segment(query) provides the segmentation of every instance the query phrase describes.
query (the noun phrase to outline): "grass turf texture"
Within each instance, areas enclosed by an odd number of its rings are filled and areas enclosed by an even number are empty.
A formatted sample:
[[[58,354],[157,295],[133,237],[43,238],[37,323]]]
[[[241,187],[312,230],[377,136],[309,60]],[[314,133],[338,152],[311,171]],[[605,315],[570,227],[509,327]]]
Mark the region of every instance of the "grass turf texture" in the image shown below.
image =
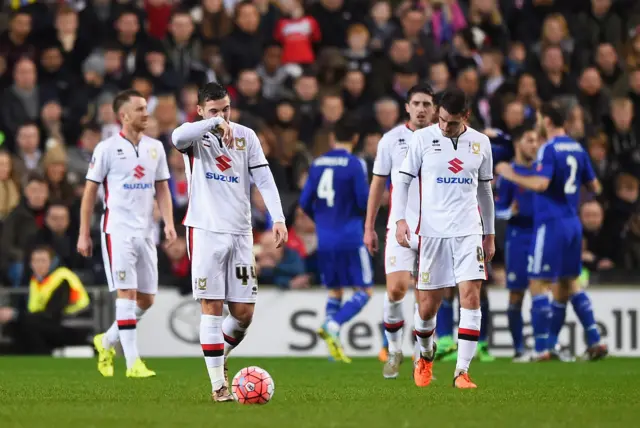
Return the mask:
[[[153,379],[125,379],[123,359],[117,360],[115,378],[103,379],[95,368],[95,360],[24,358],[0,358],[0,428],[26,427],[213,427],[217,426],[272,427],[447,427],[632,427],[637,425],[640,414],[640,390],[636,384],[640,370],[640,361],[636,359],[611,359],[596,363],[564,363],[514,364],[507,360],[499,360],[493,363],[472,363],[472,374],[480,389],[473,391],[454,390],[451,386],[454,364],[436,363],[434,373],[437,378],[430,387],[419,389],[412,382],[410,360],[402,366],[401,376],[395,380],[384,380],[381,375],[382,365],[375,359],[355,359],[351,365],[333,363],[323,359],[230,359],[230,377],[247,365],[263,366],[274,377],[276,388],[274,399],[266,406],[245,406],[235,403],[211,403],[209,394],[210,384],[202,359],[148,359],[147,364],[159,374]]]

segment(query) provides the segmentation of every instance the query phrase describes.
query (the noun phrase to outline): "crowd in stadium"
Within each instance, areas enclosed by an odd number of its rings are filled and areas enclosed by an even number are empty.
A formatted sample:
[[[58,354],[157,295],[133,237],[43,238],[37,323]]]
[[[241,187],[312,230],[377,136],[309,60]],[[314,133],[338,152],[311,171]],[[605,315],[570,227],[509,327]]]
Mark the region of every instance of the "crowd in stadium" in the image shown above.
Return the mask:
[[[473,100],[470,125],[491,137],[495,163],[513,156],[509,131],[532,119],[541,103],[558,97],[569,112],[565,130],[586,147],[606,192],[596,200],[585,200],[580,212],[585,230],[583,260],[591,272],[634,270],[640,265],[640,2],[629,0],[426,0],[411,1],[337,0],[270,0],[14,1],[5,9],[0,44],[0,273],[4,286],[26,285],[31,275],[28,260],[31,250],[44,243],[55,249],[59,263],[80,273],[85,284],[105,284],[99,247],[89,261],[76,254],[80,194],[93,149],[99,141],[120,131],[111,103],[117,91],[132,87],[146,96],[152,120],[146,134],[163,142],[167,151],[176,222],[184,218],[188,197],[183,155],[171,147],[171,132],[183,122],[196,120],[197,88],[212,79],[227,86],[233,102],[232,120],[256,129],[282,197],[291,238],[286,248],[277,249],[269,235],[260,235],[270,228],[270,218],[257,190],[252,196],[257,265],[262,282],[295,289],[317,285],[313,256],[317,242],[312,221],[296,206],[311,160],[326,151],[332,125],[347,113],[359,119],[361,140],[356,150],[371,170],[381,135],[403,121],[406,92],[419,81],[429,82],[437,93],[455,84]],[[188,293],[191,281],[185,237],[169,248],[164,245],[158,212],[157,238],[161,284],[176,285]],[[100,242],[100,207],[95,211],[94,242]],[[384,263],[376,263],[376,283],[384,283]],[[385,215],[379,215],[379,236],[385,236]],[[495,283],[504,281],[499,269],[493,269]]]

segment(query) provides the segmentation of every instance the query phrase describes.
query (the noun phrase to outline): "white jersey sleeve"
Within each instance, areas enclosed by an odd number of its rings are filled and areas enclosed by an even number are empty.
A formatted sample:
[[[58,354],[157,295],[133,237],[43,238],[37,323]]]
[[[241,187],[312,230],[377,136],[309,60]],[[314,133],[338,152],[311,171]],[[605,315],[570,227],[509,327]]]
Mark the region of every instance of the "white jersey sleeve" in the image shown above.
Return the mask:
[[[253,130],[247,128],[247,134],[248,160],[248,166],[250,170],[253,169],[265,166],[268,166],[268,162],[265,156],[259,139],[256,134]]]
[[[407,155],[402,164],[399,171],[400,174],[406,176],[401,179],[408,183],[410,179],[418,177],[422,164],[423,149],[422,148],[422,132],[415,132],[413,135],[409,144]]]
[[[493,180],[493,161],[492,157],[491,144],[489,138],[483,134],[479,134],[486,140],[482,142],[482,154],[483,158],[478,172],[478,181],[489,181]]]
[[[386,137],[389,134],[385,134],[381,139],[378,144],[377,152],[373,167],[373,174],[380,176],[390,176],[392,169],[392,160],[390,148],[390,139]]]
[[[109,152],[105,148],[105,144],[101,142],[95,147],[92,158],[90,162],[86,176],[86,179],[98,183],[103,183],[109,171],[110,163],[110,159]]]
[[[167,160],[166,153],[163,147],[159,147],[158,150],[159,156],[158,165],[156,171],[155,177],[155,181],[164,181],[169,180],[170,174],[168,165]]]

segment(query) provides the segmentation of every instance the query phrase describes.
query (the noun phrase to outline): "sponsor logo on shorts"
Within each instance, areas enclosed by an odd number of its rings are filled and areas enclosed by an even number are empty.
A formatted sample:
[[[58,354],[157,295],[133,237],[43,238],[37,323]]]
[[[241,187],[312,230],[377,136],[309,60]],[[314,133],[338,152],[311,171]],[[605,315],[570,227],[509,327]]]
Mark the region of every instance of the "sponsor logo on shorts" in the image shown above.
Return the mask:
[[[390,258],[389,256],[389,263],[391,266],[395,266],[396,264],[396,258],[395,256],[391,256]]]
[[[431,283],[430,282],[430,273],[428,272],[420,272],[419,279],[420,279],[420,283],[427,284]]]
[[[207,286],[207,278],[197,278],[196,281],[196,286],[199,291],[205,291]]]
[[[126,278],[126,271],[116,271],[116,275],[119,281],[124,281]]]

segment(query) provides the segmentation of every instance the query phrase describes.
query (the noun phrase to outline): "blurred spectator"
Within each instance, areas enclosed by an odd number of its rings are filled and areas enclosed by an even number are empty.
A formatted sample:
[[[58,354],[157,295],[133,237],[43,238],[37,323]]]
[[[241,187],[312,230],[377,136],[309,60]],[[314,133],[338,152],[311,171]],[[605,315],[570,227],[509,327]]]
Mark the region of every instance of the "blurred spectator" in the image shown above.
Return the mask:
[[[250,1],[244,0],[236,5],[234,17],[235,27],[231,34],[225,40],[225,44],[222,45],[221,50],[226,70],[233,76],[237,76],[240,70],[255,68],[259,63],[262,56],[262,47],[263,39],[259,31],[260,21],[260,15],[256,6]]]
[[[16,137],[17,141],[16,154],[13,161],[14,167],[19,177],[24,177],[26,173],[34,170],[40,167],[42,159],[42,152],[40,148],[40,131],[36,122],[25,122],[17,128],[17,133]]]
[[[281,60],[282,64],[302,64],[307,65],[312,64],[315,60],[314,46],[320,42],[322,35],[317,22],[312,16],[305,15],[305,12],[301,0],[280,0],[279,5],[284,16],[278,20],[275,28],[274,39],[283,46]]]
[[[8,29],[0,35],[0,50],[1,56],[6,60],[6,76],[11,76],[15,66],[19,59],[26,57],[36,60],[36,49],[33,43],[34,41],[31,34],[32,26],[32,18],[26,11],[18,10],[11,15],[9,22]],[[5,87],[7,82],[2,82]]]
[[[67,167],[69,175],[73,177],[74,181],[78,182],[85,177],[90,162],[95,148],[100,141],[101,134],[100,129],[96,124],[88,124],[83,129],[78,142],[77,146],[72,146],[67,149]]]
[[[223,6],[223,0],[202,0],[201,5],[192,11],[192,15],[199,24],[199,32],[202,39],[205,43],[217,44],[227,36],[232,31],[233,22],[231,17]]]
[[[299,253],[294,250],[284,246],[276,248],[274,239],[271,233],[265,233],[260,240],[260,248],[256,256],[256,265],[259,282],[262,283],[274,284],[282,288],[298,289],[309,288],[310,282],[310,275],[305,272],[305,265]]]
[[[70,206],[75,198],[75,192],[67,177],[67,157],[64,148],[59,145],[48,150],[44,156],[42,163],[46,181],[48,183],[50,199],[59,201],[65,205]]]
[[[373,52],[377,52],[384,49],[392,35],[397,29],[395,22],[392,19],[392,11],[390,3],[386,0],[378,0],[373,3],[370,10],[370,14],[366,21],[368,26],[371,38],[370,46]]]
[[[624,253],[622,259],[625,269],[636,269],[640,264],[640,213],[635,213],[630,219],[624,234]]]
[[[585,242],[582,253],[582,261],[585,267],[591,271],[604,270],[608,270],[614,267],[611,254],[613,250],[620,243],[605,234],[603,229],[604,213],[603,209],[600,203],[596,201],[591,201],[583,204],[580,208],[580,217],[584,229],[583,238]]]
[[[16,171],[12,157],[7,151],[0,151],[0,234],[2,230],[1,226],[8,215],[16,207],[20,201],[20,189],[19,176]]]
[[[24,267],[23,262],[27,245],[44,225],[45,211],[49,196],[48,184],[42,175],[32,172],[27,179],[24,189],[24,197],[20,203],[5,219],[0,241],[2,250],[0,254],[0,266],[2,272],[13,286],[19,285],[23,274]]]
[[[457,0],[432,0],[431,4],[433,9],[431,16],[431,27],[434,34],[435,43],[439,45],[447,44],[452,42],[454,33],[466,27],[467,23],[461,8]]]

